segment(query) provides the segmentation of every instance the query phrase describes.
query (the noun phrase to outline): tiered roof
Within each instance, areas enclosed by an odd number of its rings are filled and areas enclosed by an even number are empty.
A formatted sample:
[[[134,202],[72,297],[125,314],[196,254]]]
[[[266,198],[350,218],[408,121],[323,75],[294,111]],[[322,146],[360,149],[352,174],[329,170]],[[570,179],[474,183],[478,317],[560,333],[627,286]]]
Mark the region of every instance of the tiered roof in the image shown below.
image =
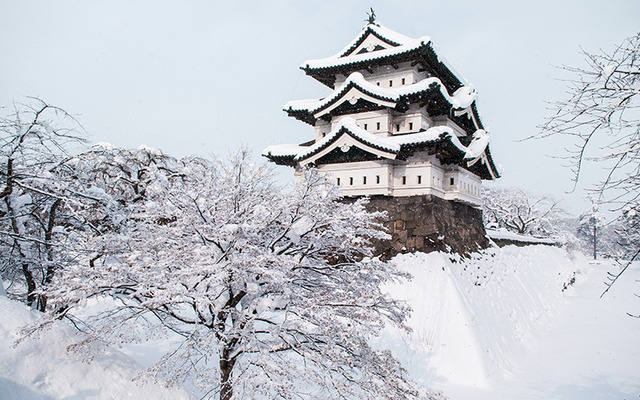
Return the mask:
[[[437,55],[430,37],[424,36],[416,40],[397,33],[376,23],[369,23],[362,30],[358,36],[339,52],[327,58],[305,61],[300,68],[317,80],[330,87],[334,86],[336,74],[347,76],[358,70],[364,70],[382,65],[396,65],[402,62],[409,61],[422,67],[432,75],[439,77],[451,93],[463,86],[463,81],[457,77],[452,68],[447,65],[446,61]],[[363,46],[366,42],[370,42],[370,46]]]
[[[436,126],[418,133],[390,136],[386,137],[370,133],[357,125],[355,119],[345,116],[338,123],[334,129],[323,138],[315,143],[311,142],[300,145],[276,145],[267,147],[263,152],[264,156],[281,165],[304,165],[312,163],[321,164],[329,161],[334,162],[339,161],[334,157],[324,158],[333,151],[347,153],[352,147],[360,149],[360,153],[365,152],[369,156],[364,159],[405,159],[416,151],[423,150],[431,150],[445,162],[454,163],[465,163],[468,168],[485,180],[497,177],[497,171],[488,152],[489,135],[483,130],[477,130],[466,145],[455,134],[453,128],[446,126]],[[350,157],[345,157],[345,161],[353,159]]]
[[[299,145],[285,145],[269,146],[262,154],[278,164],[295,166],[313,163],[317,164],[376,159],[405,159],[416,151],[426,151],[437,156],[444,164],[460,164],[484,179],[496,179],[499,175],[488,148],[489,136],[485,130],[478,114],[476,104],[477,93],[473,87],[465,84],[436,52],[429,37],[414,39],[399,34],[372,21],[347,46],[333,56],[322,59],[306,61],[301,67],[309,75],[335,90],[323,99],[289,101],[283,108],[291,116],[315,126],[318,119],[329,121],[339,120],[330,133],[320,140]],[[388,108],[400,112],[406,112],[410,105],[416,103],[426,108],[430,116],[446,115],[466,131],[466,136],[458,137],[450,126],[435,126],[419,132],[387,136],[373,134],[359,127],[354,119],[343,115]],[[384,88],[366,80],[359,71],[374,72],[375,67],[390,66],[397,68],[401,62],[410,62],[411,66],[427,73],[429,77],[413,84]],[[333,88],[338,74],[343,74],[347,78],[339,87]]]
[[[291,101],[285,104],[284,109],[288,114],[310,124],[315,125],[316,120],[330,113],[348,102],[355,106],[358,100],[364,100],[365,104],[360,106],[360,110],[368,104],[370,109],[383,108],[387,107],[406,112],[406,107],[412,102],[424,100],[434,95],[446,103],[446,108],[458,111],[457,116],[471,111],[471,107],[477,96],[475,89],[470,86],[463,86],[450,95],[440,79],[435,77],[425,79],[414,84],[388,88],[383,88],[368,81],[357,71],[348,76],[344,83],[325,98],[317,100],[303,100]]]

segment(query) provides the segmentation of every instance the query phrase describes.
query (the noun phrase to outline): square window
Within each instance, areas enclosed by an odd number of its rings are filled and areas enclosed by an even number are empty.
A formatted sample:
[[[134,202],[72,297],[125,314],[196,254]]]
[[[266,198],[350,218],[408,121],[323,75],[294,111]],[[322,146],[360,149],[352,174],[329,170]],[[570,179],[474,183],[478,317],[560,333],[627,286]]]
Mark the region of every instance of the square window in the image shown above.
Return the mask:
[[[380,86],[380,82],[377,82],[377,86]]]
[[[450,178],[450,185],[454,185],[455,181],[455,179],[454,178]]]

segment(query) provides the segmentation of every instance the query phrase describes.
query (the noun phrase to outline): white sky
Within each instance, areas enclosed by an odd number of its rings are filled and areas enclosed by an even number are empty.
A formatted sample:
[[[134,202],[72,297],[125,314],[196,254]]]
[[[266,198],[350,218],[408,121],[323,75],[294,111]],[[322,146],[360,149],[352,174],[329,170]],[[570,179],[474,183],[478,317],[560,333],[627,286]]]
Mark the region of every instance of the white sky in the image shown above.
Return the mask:
[[[565,207],[576,213],[587,207],[582,190],[566,196],[571,186],[571,173],[547,154],[559,155],[564,144],[557,140],[517,142],[534,133],[547,114],[545,102],[561,99],[565,87],[557,80],[565,75],[552,65],[581,65],[580,46],[587,50],[609,49],[640,29],[640,0],[445,1],[427,0],[399,1],[240,1],[190,0],[186,1],[0,0],[0,106],[34,95],[77,115],[94,142],[105,141],[121,146],[136,147],[143,144],[161,149],[172,155],[224,155],[244,144],[253,149],[256,156],[269,144],[298,143],[312,139],[312,127],[288,117],[281,109],[288,100],[325,97],[331,91],[297,69],[304,60],[332,55],[358,34],[363,25],[369,6],[374,7],[380,23],[409,37],[430,36],[449,63],[479,91],[479,109],[492,136],[491,147],[495,162],[504,167],[501,185],[516,185],[538,193],[548,193],[565,200]],[[597,180],[597,168],[585,175],[584,183]],[[292,169],[282,168],[281,175],[292,177]]]

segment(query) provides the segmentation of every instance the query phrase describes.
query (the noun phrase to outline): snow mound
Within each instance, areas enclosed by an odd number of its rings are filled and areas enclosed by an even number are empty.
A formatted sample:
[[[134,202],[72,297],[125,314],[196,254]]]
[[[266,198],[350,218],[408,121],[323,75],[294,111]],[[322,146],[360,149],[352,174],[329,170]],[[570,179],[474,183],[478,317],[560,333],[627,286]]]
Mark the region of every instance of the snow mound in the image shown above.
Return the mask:
[[[449,254],[439,253],[399,255],[390,261],[414,276],[410,282],[388,287],[394,298],[406,300],[414,310],[408,324],[414,331],[408,334],[388,327],[378,345],[391,348],[403,362],[414,379],[426,386],[439,389],[452,399],[541,399],[627,398],[640,392],[640,372],[638,368],[640,324],[625,313],[640,310],[640,301],[634,295],[634,284],[640,275],[640,268],[636,267],[614,291],[613,295],[600,299],[607,271],[615,270],[612,262],[594,263],[580,254],[573,254],[556,247],[538,245],[522,247],[510,246],[488,249],[470,259],[456,259]]]
[[[19,337],[19,330],[27,324],[35,322],[39,315],[24,305],[0,295],[0,376],[0,399],[38,400],[73,399],[191,399],[189,395],[181,389],[165,387],[161,384],[155,384],[131,380],[143,369],[140,365],[120,352],[108,349],[101,350],[92,360],[87,360],[82,354],[68,350],[68,346],[79,341],[79,334],[61,323],[55,324],[34,339],[26,339],[16,346],[13,345]]]

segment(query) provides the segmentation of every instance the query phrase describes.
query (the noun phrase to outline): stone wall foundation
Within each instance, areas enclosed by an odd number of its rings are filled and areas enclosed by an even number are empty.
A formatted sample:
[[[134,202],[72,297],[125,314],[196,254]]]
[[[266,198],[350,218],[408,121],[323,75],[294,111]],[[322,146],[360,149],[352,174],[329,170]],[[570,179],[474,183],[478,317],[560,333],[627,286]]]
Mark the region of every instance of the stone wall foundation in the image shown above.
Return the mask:
[[[392,238],[386,241],[375,242],[376,252],[386,258],[391,257],[399,253],[441,251],[468,254],[490,246],[482,221],[482,209],[458,202],[445,200],[431,195],[402,197],[372,196],[367,207],[369,211],[387,211],[387,216],[381,221]]]

